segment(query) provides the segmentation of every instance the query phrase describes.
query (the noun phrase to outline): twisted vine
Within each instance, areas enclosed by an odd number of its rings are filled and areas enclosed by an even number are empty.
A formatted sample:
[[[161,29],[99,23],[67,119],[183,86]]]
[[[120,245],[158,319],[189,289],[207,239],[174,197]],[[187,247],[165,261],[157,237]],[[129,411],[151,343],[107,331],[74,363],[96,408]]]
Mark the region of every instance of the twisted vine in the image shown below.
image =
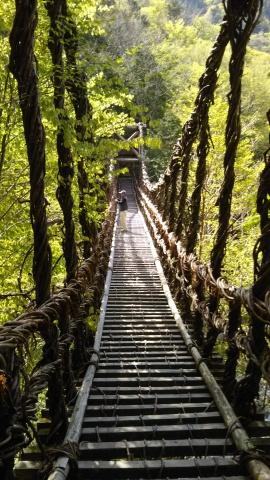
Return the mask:
[[[75,239],[75,227],[73,219],[73,200],[71,188],[72,182],[74,175],[74,169],[71,149],[65,145],[65,138],[64,125],[68,120],[68,116],[64,109],[65,95],[64,67],[63,62],[63,22],[62,20],[63,0],[48,0],[45,5],[49,15],[50,21],[50,26],[48,44],[51,55],[53,67],[54,103],[58,118],[58,128],[56,141],[58,156],[58,185],[56,195],[63,213],[64,221],[64,228],[63,249],[66,267],[67,277],[67,281],[74,277],[76,272],[78,261]]]
[[[241,116],[241,98],[242,78],[247,44],[251,34],[257,23],[261,12],[261,8],[262,4],[261,0],[256,0],[242,1],[237,3],[231,0],[223,2],[229,26],[229,36],[232,53],[229,64],[230,90],[228,97],[228,103],[229,105],[226,124],[225,139],[226,148],[223,162],[224,176],[223,182],[216,205],[219,207],[218,226],[215,242],[211,254],[211,266],[215,279],[221,275],[222,265],[224,259],[229,230],[229,226],[231,211],[232,194],[235,180],[235,172],[234,168],[238,145],[240,140],[241,128],[240,118]],[[219,332],[217,328],[211,326],[208,331],[204,353],[207,357],[211,354]],[[213,312],[217,310],[219,302],[219,298],[211,296],[210,301],[210,310]]]
[[[261,234],[255,245],[253,254],[254,260],[254,284],[252,290],[252,294],[256,302],[263,302],[270,289],[270,251],[269,247],[270,243],[270,177],[270,148],[264,153],[265,166],[261,174],[257,197],[257,211],[260,216],[260,222]],[[253,313],[249,335],[249,340],[251,347],[254,356],[249,361],[246,370],[245,379],[238,383],[234,401],[236,410],[240,411],[243,407],[243,397],[245,400],[245,409],[247,414],[254,409],[254,402],[259,390],[261,376],[267,372],[269,368],[269,358],[270,354],[268,345],[265,338],[265,323]],[[266,321],[270,319],[269,313],[262,316]],[[270,109],[267,113],[268,122],[270,126]],[[266,368],[263,372],[261,366],[262,363]]]
[[[215,279],[210,266],[202,263],[192,254],[187,254],[186,250],[174,234],[169,233],[168,224],[162,220],[162,216],[143,190],[137,185],[138,199],[147,222],[148,226],[157,248],[173,293],[177,301],[185,294],[190,300],[192,311],[199,314],[207,324],[211,324],[228,339],[228,359],[225,366],[224,379],[224,389],[232,394],[232,386],[237,385],[235,378],[235,371],[240,349],[260,370],[267,382],[270,383],[270,352],[269,348],[263,350],[259,359],[254,353],[254,343],[249,335],[246,335],[242,329],[242,322],[240,306],[244,306],[250,315],[256,315],[260,312],[258,319],[262,324],[270,325],[270,299],[269,290],[262,302],[252,295],[252,288],[243,289],[230,285],[222,278]],[[211,312],[209,305],[196,294],[200,285],[206,294],[224,299],[229,304],[230,310],[228,319],[217,312]],[[188,282],[188,277],[192,279],[191,283]],[[244,396],[242,402],[248,398]],[[243,381],[246,385],[247,378]],[[249,410],[245,409],[247,415]],[[235,401],[235,397],[231,399]]]
[[[213,96],[217,82],[217,72],[220,66],[226,46],[228,42],[228,27],[226,17],[221,25],[220,33],[206,62],[206,69],[199,81],[199,92],[195,101],[195,108],[191,115],[190,119],[184,125],[181,136],[174,147],[170,167],[170,181],[165,184],[165,202],[164,209],[168,203],[168,217],[169,228],[176,231],[177,236],[181,237],[182,232],[187,193],[187,187],[189,171],[189,164],[194,143],[200,133],[201,138],[198,152],[201,159],[200,167],[203,168],[203,155],[207,156],[207,147],[204,155],[205,146],[208,144],[209,131],[208,118],[208,112],[213,100]],[[179,173],[180,173],[180,188],[177,221],[176,220],[176,207],[177,185]],[[197,210],[193,215],[195,223]],[[202,170],[199,177],[202,178]],[[196,199],[198,204],[197,196]]]
[[[222,263],[224,258],[230,218],[232,194],[235,178],[234,166],[241,132],[240,118],[241,112],[241,97],[242,79],[246,49],[250,36],[258,21],[261,12],[262,0],[248,0],[236,2],[232,0],[223,1],[228,21],[229,31],[229,38],[232,51],[229,66],[230,85],[231,89],[227,99],[229,105],[226,126],[225,138],[226,148],[223,164],[224,170],[224,178],[217,202],[219,208],[218,227],[215,243],[211,253],[211,266],[215,278],[219,277],[221,273]]]
[[[0,468],[1,478],[11,478],[15,455],[32,440],[31,420],[35,419],[37,410],[38,396],[49,385],[48,405],[51,422],[49,433],[46,440],[47,444],[58,441],[63,437],[67,419],[65,411],[70,401],[75,399],[69,384],[71,378],[67,376],[68,372],[65,363],[67,359],[71,364],[72,371],[75,375],[84,370],[91,357],[92,337],[86,321],[91,306],[95,311],[99,306],[109,257],[111,240],[115,214],[115,188],[108,216],[103,223],[91,256],[78,269],[76,278],[71,279],[69,283],[56,294],[38,308],[23,314],[18,318],[0,326],[0,419],[1,423],[0,444]],[[23,363],[16,352],[24,352],[29,355],[28,345],[30,340],[35,341],[36,335],[41,335],[45,342],[45,347],[43,357],[36,365],[29,377],[23,371]],[[69,316],[73,320],[66,321]],[[69,334],[65,329],[69,326]]]
[[[22,113],[30,173],[30,217],[33,231],[34,241],[33,266],[33,277],[35,282],[36,302],[38,306],[50,297],[51,265],[51,251],[48,240],[47,230],[46,201],[44,193],[45,161],[45,139],[39,102],[38,79],[34,50],[34,35],[37,22],[37,7],[36,0],[16,0],[16,12],[10,38],[11,50],[10,54],[9,69],[17,80],[20,105]]]
[[[91,142],[93,141],[92,133],[90,129],[91,122],[92,108],[88,98],[86,80],[84,73],[78,68],[77,63],[78,38],[76,25],[68,10],[66,0],[63,0],[63,5],[62,10],[64,26],[64,36],[63,38],[69,74],[66,83],[75,112],[77,121],[76,126],[77,139],[80,142],[86,141]],[[89,191],[89,182],[87,172],[85,166],[85,160],[81,155],[78,162],[79,210],[79,221],[81,226],[83,238],[83,255],[85,259],[90,256],[97,232],[94,222],[89,220],[86,202],[86,195]]]
[[[206,69],[199,82],[199,93],[196,99],[195,104],[198,110],[199,134],[199,143],[197,149],[197,153],[198,163],[196,171],[195,187],[191,197],[191,203],[190,207],[191,213],[188,225],[187,244],[187,253],[193,253],[197,239],[199,227],[199,217],[201,201],[201,196],[205,180],[206,172],[206,160],[209,150],[209,140],[210,136],[209,119],[209,108],[214,102],[214,92],[217,85],[218,73],[224,54],[224,52],[229,40],[228,31],[228,24],[226,16],[221,26],[220,32],[217,38],[210,55],[206,62]],[[183,228],[184,210],[186,199],[186,188],[180,191],[178,217],[176,233],[180,236]],[[187,179],[183,178],[181,186],[187,183]]]

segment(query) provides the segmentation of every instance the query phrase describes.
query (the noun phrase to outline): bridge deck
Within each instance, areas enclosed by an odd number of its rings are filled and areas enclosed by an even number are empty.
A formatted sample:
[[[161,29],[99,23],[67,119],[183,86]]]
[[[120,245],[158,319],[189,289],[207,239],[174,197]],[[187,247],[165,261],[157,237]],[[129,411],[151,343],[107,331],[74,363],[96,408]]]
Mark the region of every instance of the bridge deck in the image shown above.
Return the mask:
[[[128,229],[126,233],[117,232],[115,257],[101,346],[101,359],[93,384],[86,412],[81,436],[79,470],[80,478],[104,479],[179,478],[201,478],[213,480],[219,478],[242,479],[240,467],[232,458],[234,447],[229,439],[222,419],[208,392],[180,335],[163,290],[150,247],[150,240],[144,228],[142,217],[138,211],[130,179],[122,179],[120,187],[126,189],[128,194]]]
[[[128,194],[128,231],[124,233],[117,229],[114,263],[102,338],[100,362],[92,386],[85,414],[79,447],[78,477],[68,476],[72,480],[76,478],[96,480],[119,479],[167,479],[242,480],[246,479],[239,464],[234,460],[235,448],[227,434],[227,430],[206,386],[199,373],[192,358],[185,345],[168,304],[154,260],[147,231],[136,203],[131,180],[122,178],[119,186],[126,189]],[[215,372],[217,379],[223,367],[217,357]],[[21,470],[20,478],[26,478]]]

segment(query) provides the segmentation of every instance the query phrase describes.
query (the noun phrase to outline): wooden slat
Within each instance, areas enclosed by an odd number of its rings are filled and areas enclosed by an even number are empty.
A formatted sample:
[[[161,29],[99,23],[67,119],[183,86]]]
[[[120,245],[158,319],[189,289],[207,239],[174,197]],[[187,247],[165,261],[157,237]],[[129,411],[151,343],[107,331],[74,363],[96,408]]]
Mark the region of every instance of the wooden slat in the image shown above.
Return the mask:
[[[97,429],[93,428],[83,428],[81,440],[98,441],[99,437],[101,441],[114,441],[127,439],[128,440],[153,439],[160,439],[164,438],[169,439],[176,439],[192,437],[193,438],[220,438],[220,436],[226,436],[226,429],[223,423],[214,423],[210,424],[203,424],[169,425],[147,426],[110,427],[102,427]]]
[[[193,439],[171,440],[159,440],[112,442],[88,442],[84,441],[80,443],[80,459],[88,458],[99,459],[105,458],[109,459],[122,458],[127,458],[131,456],[134,458],[156,458],[165,457],[193,456],[224,455],[224,453],[229,454],[232,452],[233,448],[231,440],[218,439]]]
[[[86,412],[86,416],[98,416],[102,412],[107,415],[110,415],[113,410],[115,415],[133,415],[136,413],[140,415],[160,413],[178,413],[193,412],[197,413],[204,412],[210,412],[215,409],[214,405],[210,403],[202,403],[200,397],[198,403],[174,403],[170,402],[162,404],[153,402],[152,404],[133,403],[129,404],[118,404],[114,403],[108,404],[109,402],[105,404],[97,401],[97,405],[92,404],[87,407]]]
[[[130,426],[128,425],[137,426],[161,425],[190,424],[195,424],[221,422],[222,420],[219,413],[215,412],[206,412],[208,413],[198,412],[185,413],[181,412],[177,413],[155,414],[153,410],[150,414],[119,416],[119,412],[115,412],[114,416],[103,416],[91,417],[85,416],[83,424],[85,428],[94,426],[98,424],[101,427],[118,426]]]
[[[136,479],[141,478],[142,475],[148,476],[153,474],[164,477],[171,476],[178,476],[180,478],[185,475],[197,478],[213,475],[214,476],[219,475],[222,479],[222,475],[228,475],[237,473],[240,474],[240,468],[233,459],[213,458],[210,457],[206,459],[174,460],[175,459],[155,460],[131,461],[123,460],[101,461],[103,460],[93,461],[79,461],[79,475],[83,478],[89,478],[90,471],[96,480],[103,480],[112,479],[112,475],[117,475],[117,479],[131,478]]]

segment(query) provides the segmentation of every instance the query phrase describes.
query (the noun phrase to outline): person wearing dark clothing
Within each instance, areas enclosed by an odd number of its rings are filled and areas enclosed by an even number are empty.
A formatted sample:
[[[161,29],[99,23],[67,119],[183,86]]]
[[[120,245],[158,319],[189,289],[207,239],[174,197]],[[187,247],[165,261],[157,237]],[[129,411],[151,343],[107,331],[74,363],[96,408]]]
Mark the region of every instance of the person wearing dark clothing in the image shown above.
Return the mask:
[[[119,197],[117,201],[118,201],[120,212],[120,227],[121,231],[125,231],[127,230],[126,219],[128,207],[126,192],[127,191],[123,190],[119,192]]]

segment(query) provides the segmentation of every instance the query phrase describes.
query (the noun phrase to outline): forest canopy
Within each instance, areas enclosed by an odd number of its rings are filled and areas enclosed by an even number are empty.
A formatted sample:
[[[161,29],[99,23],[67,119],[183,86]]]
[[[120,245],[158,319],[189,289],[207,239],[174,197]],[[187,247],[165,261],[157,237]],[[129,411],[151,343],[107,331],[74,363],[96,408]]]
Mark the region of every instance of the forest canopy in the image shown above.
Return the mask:
[[[193,109],[198,87],[198,81],[219,29],[223,14],[222,2],[217,0],[87,0],[83,2],[67,1],[65,12],[56,18],[52,0],[37,3],[37,13],[34,48],[34,59],[40,104],[40,116],[44,130],[46,171],[44,175],[45,189],[44,193],[48,239],[52,255],[52,279],[50,288],[54,291],[71,275],[78,261],[91,251],[91,243],[106,213],[107,203],[107,188],[110,162],[122,145],[116,137],[122,134],[126,125],[140,121],[147,123],[147,169],[152,179],[157,180],[170,160],[172,147]],[[30,213],[29,165],[21,107],[22,103],[11,67],[11,33],[15,15],[15,3],[8,0],[0,8],[0,31],[2,46],[0,53],[1,77],[0,103],[0,235],[1,323],[16,316],[22,311],[34,305],[35,299],[33,265],[34,244]],[[259,232],[259,220],[256,211],[256,195],[263,154],[267,147],[268,135],[265,114],[270,104],[270,7],[265,3],[260,22],[251,38],[247,54],[243,78],[242,115],[242,134],[236,162],[236,188],[233,196],[230,234],[223,274],[233,283],[252,284],[252,250]],[[228,64],[230,52],[229,46],[219,73],[219,81],[210,115],[211,146],[207,167],[207,177],[203,192],[197,255],[204,260],[208,258],[217,226],[217,208],[216,201],[221,181],[221,168],[224,151],[224,131],[228,107],[227,100],[229,89]],[[74,221],[74,249],[68,274],[64,240],[67,228],[63,205],[63,187],[71,189]],[[69,160],[68,173],[65,162],[59,165],[59,135],[62,135],[62,147]],[[196,158],[195,151],[190,166],[192,174],[189,184],[189,196],[193,188]],[[56,55],[55,36],[60,39],[61,58]]]

